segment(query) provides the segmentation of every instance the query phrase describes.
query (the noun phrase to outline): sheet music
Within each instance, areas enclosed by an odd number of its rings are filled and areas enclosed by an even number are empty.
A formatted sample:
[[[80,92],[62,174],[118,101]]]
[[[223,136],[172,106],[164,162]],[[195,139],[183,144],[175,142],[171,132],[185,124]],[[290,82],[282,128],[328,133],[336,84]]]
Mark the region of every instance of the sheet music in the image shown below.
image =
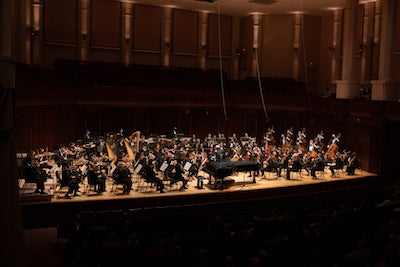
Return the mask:
[[[186,171],[190,171],[189,170],[192,165],[192,163],[188,162],[186,162],[183,169]]]
[[[135,172],[138,173],[139,173],[143,166],[142,164],[138,164],[136,168],[135,167]]]
[[[168,165],[169,164],[165,161],[164,161],[161,166],[160,169],[160,171],[165,171],[167,169]]]

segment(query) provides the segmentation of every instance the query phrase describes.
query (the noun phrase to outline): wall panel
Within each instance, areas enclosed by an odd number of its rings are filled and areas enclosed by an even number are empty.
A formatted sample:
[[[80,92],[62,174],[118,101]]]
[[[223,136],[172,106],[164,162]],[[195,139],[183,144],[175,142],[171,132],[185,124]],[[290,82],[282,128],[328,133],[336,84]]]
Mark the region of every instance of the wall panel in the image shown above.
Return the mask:
[[[231,57],[232,37],[232,17],[224,15],[211,14],[209,15],[208,30],[208,56],[213,57],[219,57],[221,53],[221,57]],[[220,41],[221,43],[221,50],[220,47]]]
[[[173,54],[197,55],[198,43],[198,31],[199,17],[197,12],[182,10],[175,9],[173,12],[173,25],[172,34],[173,42],[172,46]]]
[[[134,7],[134,50],[144,51],[148,51],[161,52],[161,7],[137,4]]]
[[[49,42],[69,44],[76,44],[77,28],[77,0],[46,0],[44,3],[44,38],[45,42]]]
[[[121,5],[119,1],[96,0],[92,0],[91,3],[92,3],[91,26],[91,47],[115,48],[120,49],[121,23]]]

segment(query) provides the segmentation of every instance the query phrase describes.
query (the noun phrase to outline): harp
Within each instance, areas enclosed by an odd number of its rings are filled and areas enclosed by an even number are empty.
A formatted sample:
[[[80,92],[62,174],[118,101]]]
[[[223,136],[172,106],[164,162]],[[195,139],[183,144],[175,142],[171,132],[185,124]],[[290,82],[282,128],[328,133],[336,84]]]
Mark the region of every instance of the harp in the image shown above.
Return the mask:
[[[136,153],[139,152],[140,146],[139,148],[140,142],[140,137],[141,133],[140,131],[136,131],[132,133],[129,137],[129,143],[134,143],[135,147],[135,151]]]
[[[106,143],[106,147],[108,156],[111,161],[110,165],[113,166],[114,166],[117,159],[117,154],[116,156],[112,149],[109,143]]]
[[[125,138],[124,137],[124,141],[126,149],[128,154],[129,160],[133,162],[135,159],[135,154],[132,149],[131,144],[129,141],[129,139]]]

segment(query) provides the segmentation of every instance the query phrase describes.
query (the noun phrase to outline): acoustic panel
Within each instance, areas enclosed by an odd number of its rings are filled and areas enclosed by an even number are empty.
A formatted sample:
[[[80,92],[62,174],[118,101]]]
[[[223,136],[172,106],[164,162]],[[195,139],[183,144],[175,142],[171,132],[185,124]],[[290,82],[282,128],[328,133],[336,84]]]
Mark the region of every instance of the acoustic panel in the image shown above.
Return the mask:
[[[134,9],[134,50],[152,51],[161,52],[161,8],[154,6],[139,4],[135,4]]]
[[[91,46],[95,47],[116,48],[120,48],[121,32],[121,6],[120,2],[116,1],[100,0],[92,0],[91,29]]]
[[[211,14],[209,15],[208,30],[208,55],[210,56],[219,57],[220,55],[223,57],[231,57],[232,35],[232,17],[224,15]],[[219,48],[221,43],[221,49]]]
[[[45,42],[57,43],[64,44],[75,44],[77,39],[77,0],[46,0],[44,3],[44,38]]]
[[[173,28],[172,32],[173,42],[173,54],[197,55],[198,41],[198,26],[199,22],[198,13],[193,11],[175,9],[173,12]]]

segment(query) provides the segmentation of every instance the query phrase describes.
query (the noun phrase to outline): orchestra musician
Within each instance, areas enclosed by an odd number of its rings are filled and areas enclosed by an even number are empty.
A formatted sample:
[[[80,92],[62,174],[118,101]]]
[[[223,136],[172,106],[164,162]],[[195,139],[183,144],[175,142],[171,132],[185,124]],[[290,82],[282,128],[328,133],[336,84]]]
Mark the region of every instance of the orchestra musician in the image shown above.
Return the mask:
[[[101,170],[98,164],[91,164],[89,165],[88,176],[88,182],[90,185],[94,185],[95,189],[94,191],[98,193],[99,194],[103,193],[106,189],[106,170]]]
[[[188,184],[188,182],[183,175],[183,170],[181,164],[175,159],[171,161],[170,168],[167,176],[168,176],[171,181],[171,185],[175,183],[182,182],[182,184],[179,190],[182,191],[183,191],[188,188],[187,182]]]
[[[36,160],[30,156],[29,156],[24,159],[23,166],[23,175],[26,180],[26,182],[35,182],[36,184],[36,188],[35,193],[46,194],[44,191],[45,190],[45,186],[44,185],[47,178],[46,172],[43,169],[39,168],[38,164]]]
[[[76,165],[72,164],[68,161],[64,161],[62,165],[62,179],[61,184],[64,185],[68,186],[68,191],[65,195],[66,198],[71,198],[71,194],[73,194],[73,196],[80,196],[79,191],[80,176],[78,171]]]
[[[293,153],[288,163],[286,174],[286,179],[288,180],[292,179],[290,177],[290,173],[293,172],[299,172],[300,176],[301,176],[302,165],[300,159],[300,157],[298,153]]]
[[[264,147],[267,153],[268,152],[269,152],[275,144],[275,140],[274,133],[275,135],[274,127],[273,125],[270,129],[269,127],[264,138],[264,143],[265,141]]]
[[[330,164],[329,169],[331,172],[331,176],[332,178],[336,177],[335,170],[339,170],[343,168],[344,167],[344,163],[341,155],[340,152],[338,152],[335,154],[334,161],[335,161],[331,166]]]
[[[151,160],[149,160],[143,167],[143,178],[148,182],[154,184],[156,184],[156,189],[161,193],[165,193],[164,189],[164,185],[162,179],[156,176],[153,165],[153,161]]]
[[[121,162],[121,161],[117,163],[117,167],[114,171],[113,173],[113,177],[118,184],[122,184],[123,186],[123,194],[129,194],[132,188],[132,184],[133,184],[131,177],[131,174],[129,170],[128,166],[125,162]]]
[[[155,167],[153,171],[157,171],[166,160],[171,167],[167,168],[172,184],[182,180],[181,190],[186,190],[188,182],[187,178],[195,176],[207,162],[228,159],[232,161],[253,160],[258,162],[262,175],[267,171],[274,171],[279,178],[282,169],[290,168],[286,173],[286,177],[290,177],[290,173],[294,169],[293,165],[296,161],[292,154],[295,148],[302,165],[306,164],[305,170],[313,170],[312,176],[315,177],[316,165],[321,154],[323,163],[327,164],[325,153],[323,149],[323,130],[319,133],[315,139],[310,139],[307,147],[304,151],[300,149],[306,139],[305,128],[297,132],[297,140],[293,140],[293,128],[288,129],[281,135],[283,147],[279,147],[279,140],[275,140],[273,127],[268,128],[264,141],[266,146],[259,147],[255,138],[251,138],[247,132],[239,141],[235,133],[227,139],[223,133],[216,135],[208,133],[204,140],[193,134],[190,139],[179,138],[177,131],[173,140],[169,140],[165,138],[147,140],[139,132],[135,132],[136,143],[140,143],[134,156],[135,162],[142,157],[143,166],[151,161]],[[79,142],[72,142],[67,146],[62,145],[56,151],[57,162],[67,160],[71,164],[69,172],[74,173],[79,186],[72,184],[71,191],[68,195],[79,191],[80,174],[78,168],[79,164],[85,164],[86,160],[90,161],[89,167],[92,164],[101,163],[108,166],[120,161],[124,161],[125,156],[129,154],[129,150],[121,132],[119,133],[93,139],[93,143],[86,143],[96,145],[94,154]],[[129,193],[132,183],[129,171],[125,171],[124,193]],[[340,140],[340,134],[334,135],[327,148],[335,152],[339,150],[331,148],[336,146]],[[193,164],[189,170],[188,177],[184,177],[182,165],[188,161]],[[352,164],[347,170],[349,175],[354,174],[354,168]],[[97,191],[105,191],[105,186],[97,184]],[[101,169],[96,169],[97,179],[101,173]],[[350,158],[345,163],[358,163]],[[115,173],[123,172],[118,166]],[[296,141],[297,146],[292,146],[292,141]],[[100,178],[105,180],[106,174]],[[38,192],[42,186],[38,184]],[[69,175],[64,175],[67,180]],[[40,153],[45,153],[43,149]],[[160,185],[158,190],[162,190]],[[287,163],[292,160],[291,164]]]
[[[310,174],[311,172],[312,179],[317,179],[316,174],[317,171],[322,171],[323,173],[325,166],[325,161],[323,156],[322,153],[318,153],[317,157],[311,159],[312,165],[311,169],[310,170]]]
[[[356,153],[354,152],[352,152],[348,160],[348,164],[346,170],[347,175],[354,175],[357,168],[359,168],[360,163]]]

